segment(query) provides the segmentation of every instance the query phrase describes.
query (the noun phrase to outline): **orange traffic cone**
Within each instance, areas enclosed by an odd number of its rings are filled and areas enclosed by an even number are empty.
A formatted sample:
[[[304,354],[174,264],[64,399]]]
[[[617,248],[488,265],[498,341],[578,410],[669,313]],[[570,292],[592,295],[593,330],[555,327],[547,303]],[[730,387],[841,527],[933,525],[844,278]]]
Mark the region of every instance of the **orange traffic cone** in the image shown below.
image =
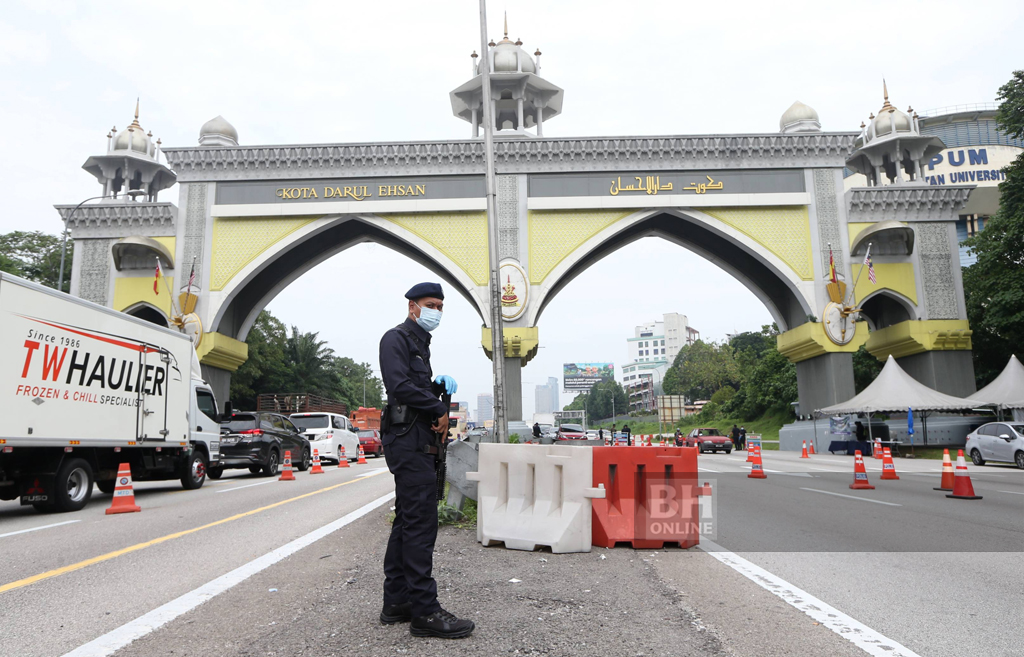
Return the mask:
[[[982,499],[982,496],[976,496],[968,472],[963,452],[963,450],[958,450],[958,456],[955,473],[953,491],[945,496],[949,498],[964,499]]]
[[[953,491],[955,477],[953,467],[948,449],[944,449],[940,487],[934,488],[934,490],[945,491]]]
[[[883,449],[881,443],[880,438],[875,438],[874,443],[872,450],[874,459],[879,460],[883,458]]]
[[[809,458],[808,452],[807,443],[806,441],[803,441],[802,446],[802,453],[800,458]]]
[[[357,464],[365,464],[367,463],[362,445],[360,443],[358,454]]]
[[[749,475],[748,473],[748,478],[760,478],[762,479],[767,478],[763,469],[760,448],[757,448],[753,455],[753,461]]]
[[[141,508],[135,504],[130,465],[127,463],[121,463],[118,472],[111,506],[105,511],[106,515],[135,512],[140,512]]]
[[[339,444],[338,449],[338,468],[346,468],[350,467],[350,465],[347,456],[347,448]]]
[[[296,480],[292,471],[291,453],[290,450],[285,452],[284,461],[282,467],[282,472],[279,481],[290,480]]]
[[[808,451],[809,455],[816,455],[816,453],[813,441],[808,444],[809,449]]]
[[[854,483],[850,484],[850,489],[874,489],[875,487],[869,483],[865,465],[860,450],[855,450],[855,460]]]
[[[318,452],[318,449],[314,449],[313,454],[312,467],[309,474],[321,474],[325,472],[322,468]]]
[[[881,480],[898,480],[901,478],[897,475],[894,463],[892,458],[890,449],[887,447],[883,449],[883,458],[882,473],[880,477]]]

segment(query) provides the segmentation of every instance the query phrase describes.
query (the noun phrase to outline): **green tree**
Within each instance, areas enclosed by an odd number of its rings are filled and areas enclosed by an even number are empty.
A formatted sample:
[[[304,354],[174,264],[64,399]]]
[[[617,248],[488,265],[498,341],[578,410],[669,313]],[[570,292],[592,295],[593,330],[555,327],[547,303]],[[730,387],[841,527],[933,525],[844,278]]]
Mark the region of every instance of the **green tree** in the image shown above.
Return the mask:
[[[698,340],[691,345],[687,345],[682,348],[664,378],[663,385],[665,394],[682,395],[691,400],[709,399],[714,392],[727,385],[738,386],[740,381],[739,370],[730,345],[718,345]]]
[[[853,367],[855,383],[855,390],[858,394],[863,391],[866,387],[871,384],[881,371],[883,363],[869,353],[863,345],[853,355]]]
[[[255,409],[257,395],[264,392],[284,392],[289,385],[291,373],[287,359],[287,334],[285,325],[267,311],[262,311],[245,339],[248,346],[248,360],[232,375],[230,394],[234,406],[239,409]]]
[[[1005,168],[1006,178],[999,186],[1000,208],[982,230],[964,242],[977,258],[976,263],[965,269],[963,276],[969,323],[973,331],[972,337],[976,374],[979,386],[986,384],[1002,370],[1010,354],[1024,354],[1024,340],[1020,328],[1024,323],[1024,152]],[[1017,70],[1008,82],[1000,88],[998,98],[1001,102],[997,120],[1002,131],[1013,139],[1024,139],[1024,71]]]
[[[61,237],[37,231],[14,231],[0,236],[0,270],[19,275],[52,288],[57,288],[61,257]],[[70,266],[73,256],[73,241],[69,238],[67,242],[67,251],[65,260],[64,292],[70,291]]]
[[[586,410],[588,417],[588,422],[594,422],[613,417],[613,408],[616,415],[625,414],[628,409],[628,399],[624,389],[620,384],[614,381],[603,381],[594,385],[588,393],[579,393],[569,405],[565,406],[562,410]]]
[[[257,396],[262,393],[308,392],[342,401],[351,409],[363,406],[364,379],[366,403],[372,407],[380,407],[384,393],[382,381],[374,375],[370,363],[357,363],[350,358],[338,356],[317,333],[302,332],[293,326],[290,333],[284,324],[267,311],[262,311],[245,339],[250,349],[248,359],[232,376],[231,399],[237,409],[252,409],[256,407]]]
[[[798,392],[795,365],[774,348],[765,353],[746,382],[748,403],[752,403],[763,410],[791,409],[791,403],[798,400]]]

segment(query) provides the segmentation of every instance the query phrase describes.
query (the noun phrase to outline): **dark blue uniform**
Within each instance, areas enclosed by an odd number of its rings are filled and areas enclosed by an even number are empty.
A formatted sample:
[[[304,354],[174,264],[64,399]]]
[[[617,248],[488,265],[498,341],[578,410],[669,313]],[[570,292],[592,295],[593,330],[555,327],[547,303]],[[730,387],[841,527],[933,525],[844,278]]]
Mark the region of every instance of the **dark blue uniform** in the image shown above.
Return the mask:
[[[427,616],[442,609],[437,600],[436,582],[432,577],[432,560],[437,531],[437,513],[435,456],[423,450],[435,443],[431,425],[449,410],[440,399],[441,387],[434,383],[430,362],[430,334],[407,318],[403,329],[396,327],[385,333],[380,344],[380,366],[389,406],[404,405],[416,410],[416,420],[391,426],[382,439],[387,464],[396,481],[395,518],[384,561],[384,606],[397,605],[408,602],[413,616]]]

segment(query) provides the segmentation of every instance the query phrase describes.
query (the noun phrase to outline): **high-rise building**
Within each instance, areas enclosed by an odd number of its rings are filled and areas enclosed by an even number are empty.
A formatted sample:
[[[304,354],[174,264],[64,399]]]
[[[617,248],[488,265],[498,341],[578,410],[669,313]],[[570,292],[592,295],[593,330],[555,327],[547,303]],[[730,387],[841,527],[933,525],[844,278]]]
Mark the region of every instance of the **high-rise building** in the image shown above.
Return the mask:
[[[666,313],[661,321],[654,321],[635,327],[634,336],[627,339],[629,362],[622,367],[622,384],[629,398],[629,410],[652,411],[657,409],[656,396],[661,393],[662,377],[683,347],[699,339],[699,332],[689,326],[687,317],[678,313]]]
[[[486,422],[493,421],[493,394],[482,393],[478,395],[476,421],[480,427]]]
[[[557,378],[553,377],[549,377],[546,385],[537,385],[535,389],[535,413],[550,413],[559,410],[559,383]]]

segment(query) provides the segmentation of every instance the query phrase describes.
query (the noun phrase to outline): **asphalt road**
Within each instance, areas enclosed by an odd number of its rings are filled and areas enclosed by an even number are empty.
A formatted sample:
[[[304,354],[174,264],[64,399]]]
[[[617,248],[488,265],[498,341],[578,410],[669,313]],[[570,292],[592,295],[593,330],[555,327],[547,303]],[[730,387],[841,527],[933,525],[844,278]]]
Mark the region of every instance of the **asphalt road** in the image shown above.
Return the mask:
[[[642,551],[620,548],[567,556],[480,547],[470,529],[443,528],[435,561],[442,605],[479,623],[473,638],[458,642],[412,639],[404,626],[382,627],[375,620],[380,607],[380,574],[393,482],[380,461],[283,482],[233,472],[197,491],[182,491],[177,482],[136,484],[141,513],[105,516],[110,497],[97,492],[90,507],[76,514],[42,515],[12,503],[0,503],[0,626],[5,629],[0,654],[59,656],[86,645],[78,654],[111,654],[92,643],[103,636],[111,647],[138,637],[117,655],[465,654],[634,655],[862,655],[867,653],[822,621],[780,598],[779,580],[920,655],[1016,655],[1024,573],[1024,472],[1007,467],[970,468],[979,501],[952,500],[931,489],[938,484],[938,462],[897,459],[900,481],[879,482],[880,461],[866,461],[875,491],[851,491],[852,458],[820,455],[804,461],[789,453],[765,452],[766,480],[748,480],[744,454],[700,456],[701,473],[716,489],[716,532],[701,549]],[[756,582],[748,570],[759,567],[768,572]]]

